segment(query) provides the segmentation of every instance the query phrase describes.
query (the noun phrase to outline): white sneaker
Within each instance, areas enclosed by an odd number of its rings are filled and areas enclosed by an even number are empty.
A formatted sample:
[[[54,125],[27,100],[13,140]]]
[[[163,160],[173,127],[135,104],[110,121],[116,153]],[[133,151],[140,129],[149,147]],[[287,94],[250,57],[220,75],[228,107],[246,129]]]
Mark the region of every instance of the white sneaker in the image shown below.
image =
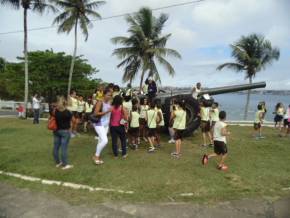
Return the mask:
[[[76,137],[77,136],[73,133],[71,133],[70,136],[72,138]]]
[[[168,142],[168,143],[173,144],[175,143],[175,140],[174,139],[170,139]]]
[[[61,168],[64,170],[67,170],[73,168],[75,166],[71,165],[67,165]]]
[[[152,147],[147,151],[150,152],[154,152],[156,150],[154,149],[156,148]]]
[[[99,137],[97,136],[95,136],[95,140],[99,140]]]
[[[96,165],[99,165],[104,164],[104,161],[100,160],[96,160],[94,161]]]
[[[58,168],[62,166],[62,162],[58,163],[60,164],[56,164],[57,169]]]

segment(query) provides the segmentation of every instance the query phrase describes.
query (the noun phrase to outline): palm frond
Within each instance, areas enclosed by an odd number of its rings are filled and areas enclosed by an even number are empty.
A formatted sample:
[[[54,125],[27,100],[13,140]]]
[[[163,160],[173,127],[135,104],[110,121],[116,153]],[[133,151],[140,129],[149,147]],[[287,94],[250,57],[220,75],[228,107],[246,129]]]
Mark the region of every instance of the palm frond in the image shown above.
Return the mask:
[[[161,32],[163,28],[165,23],[168,19],[169,18],[167,14],[161,14],[159,18],[157,19],[156,20],[154,24],[154,36],[158,36]]]
[[[112,38],[111,37],[111,42],[114,44],[121,44],[126,45],[126,44],[130,39],[131,38],[120,36]]]
[[[12,7],[14,9],[19,9],[21,5],[21,1],[19,0],[0,0],[0,4],[6,6],[6,5]]]
[[[159,56],[170,56],[181,59],[181,56],[176,50],[167,48],[152,48],[147,50],[146,51],[146,52],[151,53],[153,53]]]
[[[107,3],[104,1],[95,1],[87,4],[86,5],[86,9],[93,10],[97,9],[101,6]]]
[[[60,23],[65,21],[63,20],[66,20],[70,15],[71,14],[67,11],[64,11],[64,12],[60,14],[56,17],[55,18],[53,22],[53,26],[55,24],[59,24]]]
[[[43,14],[43,13],[45,10],[54,12],[54,13],[58,11],[58,9],[52,5],[47,3],[45,2],[47,1],[41,0],[30,0],[30,6],[31,10],[40,13],[38,14]]]
[[[138,50],[136,48],[132,47],[121,47],[123,48],[118,48],[113,51],[112,55],[118,56],[117,57],[120,59],[122,59],[132,55],[136,55],[138,54]]]
[[[170,76],[174,76],[175,75],[175,71],[171,64],[165,59],[161,56],[156,56],[156,58],[160,64],[164,67]]]
[[[61,23],[58,28],[58,33],[65,32],[68,34],[73,29],[75,24],[77,20],[75,16],[70,15],[70,16]]]
[[[218,66],[217,69],[218,70],[223,70],[221,69],[226,68],[234,70],[238,72],[243,71],[241,70],[245,70],[245,66],[242,65],[238,63],[225,63],[223,64]]]
[[[88,37],[88,26],[90,22],[88,18],[85,16],[81,16],[79,19],[80,28],[82,31],[82,32],[85,37],[85,41],[87,41]]]

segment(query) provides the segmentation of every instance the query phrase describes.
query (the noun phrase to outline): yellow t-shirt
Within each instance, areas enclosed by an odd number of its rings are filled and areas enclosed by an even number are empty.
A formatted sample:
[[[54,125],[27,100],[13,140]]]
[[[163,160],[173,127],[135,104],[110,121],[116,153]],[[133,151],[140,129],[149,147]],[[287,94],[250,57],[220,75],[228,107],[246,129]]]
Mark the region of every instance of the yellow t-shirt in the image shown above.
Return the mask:
[[[200,114],[202,122],[203,121],[209,121],[210,117],[209,116],[209,108],[205,107],[201,107],[200,110]]]
[[[157,111],[154,109],[149,109],[147,112],[147,119],[148,127],[151,129],[153,129],[157,127]]]
[[[85,101],[78,101],[78,103],[77,112],[82,113],[84,110],[85,105]]]
[[[139,126],[139,122],[140,114],[136,111],[132,111],[131,114],[131,118],[130,127],[133,128],[138,128]]]
[[[158,125],[160,126],[164,126],[165,125],[164,120],[163,113],[161,109],[157,109],[157,113],[158,111],[161,115],[161,119],[162,119]]]
[[[219,112],[218,108],[214,108],[216,109],[212,109],[210,112],[210,117],[211,121],[217,122],[218,120],[219,122]]]
[[[149,106],[147,105],[141,105],[140,108],[140,118],[146,118],[147,110],[148,112]]]
[[[258,110],[255,115],[255,121],[253,122],[258,123],[260,123],[261,122],[260,118],[260,114],[263,114],[263,111],[262,110]]]
[[[69,109],[67,110],[73,111],[77,111],[78,109],[78,100],[75,98],[70,96],[69,99],[70,104],[69,105],[67,108]]]
[[[88,104],[86,101],[85,106],[85,113],[91,113],[94,106],[93,104]]]
[[[175,111],[174,112],[175,116],[173,126],[173,128],[178,130],[182,130],[186,129],[186,111],[182,110],[184,109],[179,109]]]
[[[97,101],[102,100],[103,100],[103,96],[104,97],[103,91],[97,91],[96,96],[96,100],[99,100]]]

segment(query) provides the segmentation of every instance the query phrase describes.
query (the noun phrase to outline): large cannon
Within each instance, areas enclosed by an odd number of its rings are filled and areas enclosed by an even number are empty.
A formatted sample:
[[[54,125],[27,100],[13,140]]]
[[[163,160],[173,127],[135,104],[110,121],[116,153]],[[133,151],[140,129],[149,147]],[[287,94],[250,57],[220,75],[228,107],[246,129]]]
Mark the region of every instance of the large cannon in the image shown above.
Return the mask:
[[[175,93],[160,93],[156,98],[161,100],[165,123],[167,127],[169,122],[170,116],[170,107],[173,99],[180,100],[184,100],[186,105],[187,117],[187,122],[186,127],[185,136],[191,135],[200,125],[200,118],[198,117],[200,101],[206,101],[206,105],[210,107],[214,100],[212,97],[208,100],[203,98],[203,95],[207,94],[211,96],[214,95],[229,93],[247,90],[261,88],[266,88],[266,82],[261,82],[257,83],[247,84],[242,85],[238,85],[219,87],[215,88],[205,89],[199,94],[198,100],[193,98],[191,93],[186,92],[186,93],[179,92]]]

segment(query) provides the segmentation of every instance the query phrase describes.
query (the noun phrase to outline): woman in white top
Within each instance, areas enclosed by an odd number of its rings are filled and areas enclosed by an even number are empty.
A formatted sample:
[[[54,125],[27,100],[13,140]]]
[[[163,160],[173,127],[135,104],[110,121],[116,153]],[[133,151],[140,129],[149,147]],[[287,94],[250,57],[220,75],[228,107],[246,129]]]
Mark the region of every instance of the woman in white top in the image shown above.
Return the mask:
[[[40,102],[42,101],[38,98],[38,94],[35,94],[32,99],[32,106],[34,114],[33,124],[39,124],[40,107]]]
[[[94,106],[92,98],[88,98],[87,102],[85,102],[84,113],[85,111],[84,118],[84,132],[87,132],[87,125],[89,121],[89,117],[91,114]]]
[[[107,134],[108,134],[110,120],[112,108],[111,105],[112,92],[108,89],[107,88],[104,92],[104,96],[103,100],[98,101],[95,108],[94,113],[99,118],[98,122],[92,124],[94,125],[95,130],[99,137],[98,139],[98,143],[96,147],[96,152],[94,157],[93,158],[95,164],[99,165],[105,163],[101,160],[100,156],[102,151],[107,144],[108,142],[108,138]]]
[[[142,137],[145,142],[147,142],[146,135],[147,135],[146,130],[146,116],[147,112],[149,109],[148,102],[147,98],[144,98],[140,99],[140,117],[139,121],[140,127],[140,131],[139,136]]]

